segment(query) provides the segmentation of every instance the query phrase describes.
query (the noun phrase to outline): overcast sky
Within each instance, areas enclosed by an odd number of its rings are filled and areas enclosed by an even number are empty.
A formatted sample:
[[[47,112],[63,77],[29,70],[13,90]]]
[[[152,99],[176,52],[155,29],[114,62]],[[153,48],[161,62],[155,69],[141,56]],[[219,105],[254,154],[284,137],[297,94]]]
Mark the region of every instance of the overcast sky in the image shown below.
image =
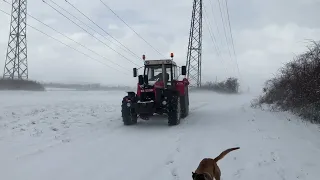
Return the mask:
[[[218,0],[204,0],[203,43],[203,55],[202,60],[203,82],[217,79],[222,80],[229,76],[238,76],[235,59],[238,61],[241,76],[245,83],[253,88],[272,76],[282,64],[292,59],[295,55],[305,51],[306,39],[320,40],[320,27],[319,14],[320,0],[270,0],[266,1],[256,0],[228,0],[230,20],[236,55],[236,59],[233,54],[229,30],[228,26],[225,26],[228,40],[228,45],[225,38],[219,7]],[[51,82],[94,82],[108,84],[121,84],[134,85],[137,81],[132,75],[132,67],[142,66],[142,60],[125,51],[115,43],[110,43],[107,39],[114,41],[103,31],[88,20],[63,0],[53,0],[58,4],[100,33],[103,37],[80,23],[80,25],[106,44],[102,43],[91,36],[40,0],[28,1],[28,13],[48,24],[59,31],[65,34],[101,55],[97,55],[64,37],[29,17],[28,23],[84,53],[117,69],[118,71],[101,64],[28,27],[28,53],[29,75],[30,79]],[[180,65],[185,65],[192,8],[192,1],[180,0],[137,0],[133,1],[125,0],[102,0],[107,4],[148,42],[164,55],[169,57],[171,51],[175,53],[175,60]],[[68,0],[100,26],[139,57],[145,54],[147,58],[154,59],[163,58],[146,43],[142,40],[98,0],[83,1]],[[0,12],[0,73],[3,74],[9,30],[10,17]],[[218,56],[208,31],[208,27],[205,20],[209,23],[216,40],[216,44],[221,52]],[[223,16],[226,24],[227,20],[225,0],[220,0]],[[10,12],[12,7],[0,0],[0,9]],[[108,48],[105,44],[110,45],[113,49],[122,54],[125,58]],[[110,60],[116,62],[119,66],[112,63],[101,56],[105,57]],[[44,1],[59,9],[49,0]],[[229,55],[228,46],[232,56]]]

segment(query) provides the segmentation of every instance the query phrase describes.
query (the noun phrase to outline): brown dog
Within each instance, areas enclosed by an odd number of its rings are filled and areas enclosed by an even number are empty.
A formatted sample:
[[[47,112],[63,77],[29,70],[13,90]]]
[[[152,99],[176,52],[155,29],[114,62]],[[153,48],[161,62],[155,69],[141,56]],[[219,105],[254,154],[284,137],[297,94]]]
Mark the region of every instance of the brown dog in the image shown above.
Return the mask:
[[[219,166],[218,167],[217,162],[230,152],[241,148],[239,147],[234,147],[236,148],[231,148],[227,149],[220,154],[220,155],[213,159],[209,158],[204,158],[200,163],[198,167],[195,172],[192,172],[192,176],[193,180],[220,180],[221,174],[221,172]]]

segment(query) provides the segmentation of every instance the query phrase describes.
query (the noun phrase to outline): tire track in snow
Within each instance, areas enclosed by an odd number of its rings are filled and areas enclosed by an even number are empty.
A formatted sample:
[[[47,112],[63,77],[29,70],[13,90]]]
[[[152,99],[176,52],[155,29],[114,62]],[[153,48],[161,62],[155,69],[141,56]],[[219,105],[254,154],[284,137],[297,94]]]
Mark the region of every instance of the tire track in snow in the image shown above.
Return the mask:
[[[35,106],[32,108],[26,107],[17,113],[14,113],[13,109],[8,109],[7,114],[12,112],[12,114],[9,118],[15,118],[21,121],[12,121],[6,120],[11,124],[17,123],[25,129],[23,132],[18,132],[12,131],[12,135],[6,139],[7,143],[14,144],[14,141],[19,142],[28,142],[22,152],[16,152],[15,159],[22,159],[42,153],[57,146],[62,146],[60,145],[71,143],[88,135],[101,131],[105,134],[107,128],[108,133],[112,132],[117,127],[123,127],[117,123],[121,121],[119,116],[106,118],[110,112],[113,113],[119,109],[118,105],[103,103],[95,103],[91,104],[79,103],[72,104],[68,103],[60,104],[47,105],[43,107]],[[37,136],[34,138],[23,138],[23,135],[30,134],[31,137]],[[6,128],[11,129],[11,126]]]
[[[211,122],[212,115],[217,115],[216,111],[210,110],[215,108],[214,106],[204,107],[210,103],[202,103],[195,109],[204,108],[197,112],[193,113],[188,118],[185,123],[187,124],[185,132],[187,132],[184,137],[181,138],[181,146],[185,152],[178,156],[179,157],[175,156],[175,161],[171,165],[173,172],[176,172],[174,166],[179,166],[180,175],[179,178],[182,179],[191,178],[191,173],[196,167],[203,156],[215,157],[217,155],[210,151],[215,151],[216,148],[218,148],[217,153],[225,149],[219,149],[222,148],[232,146],[232,137],[235,132],[234,126],[240,127],[236,124],[230,128],[228,123],[233,122],[228,119],[232,118],[234,117],[228,117],[224,120],[218,119],[214,120],[217,122]],[[245,170],[241,165],[241,168],[235,169],[231,171],[234,179],[241,179]],[[227,133],[231,135],[227,138],[223,140],[227,142],[218,142],[222,140],[220,135],[226,134]],[[191,164],[191,162],[193,167],[190,170],[190,167],[182,167],[186,164]],[[237,161],[236,155],[232,154],[230,155],[235,157],[232,160]],[[237,108],[235,113],[241,112],[241,109]],[[236,121],[242,126],[246,126],[240,121]],[[211,113],[202,114],[203,112],[207,112],[209,111],[213,112]],[[192,134],[194,128],[198,129]],[[211,144],[214,144],[219,143],[218,144],[212,146]],[[199,132],[199,128],[203,128]],[[247,112],[242,109],[242,112]],[[205,135],[210,133],[210,136]],[[225,168],[221,170],[226,171]],[[225,110],[221,111],[224,112]]]
[[[190,108],[189,115],[181,121],[180,125],[178,125],[178,127],[180,130],[180,131],[176,137],[176,145],[173,149],[171,153],[169,153],[165,162],[166,167],[170,169],[169,170],[173,180],[180,180],[180,177],[178,171],[177,165],[175,165],[176,158],[179,153],[180,153],[181,149],[181,140],[185,134],[185,129],[188,124],[188,121],[192,120],[192,119],[197,115],[193,113],[194,111],[203,107],[209,104],[210,103],[204,102],[202,102],[197,105],[193,107]]]
[[[168,167],[171,174],[174,180],[178,180],[180,179],[178,174],[177,169],[175,165],[176,156],[179,152],[180,154],[180,145],[181,135],[184,133],[180,131],[176,138],[175,142],[177,143],[176,147],[174,148],[173,152],[169,153],[169,156],[168,154],[167,159],[165,165]]]
[[[292,169],[301,169],[293,173],[288,168],[287,163],[288,155],[282,151],[287,151],[287,148],[284,149],[277,145],[283,141],[290,141],[291,138],[288,139],[288,134],[280,134],[279,129],[261,129],[269,126],[265,126],[266,120],[271,121],[275,121],[273,126],[282,126],[286,127],[282,130],[292,128],[292,121],[288,120],[288,118],[284,115],[278,116],[281,114],[271,114],[260,111],[265,115],[272,116],[267,118],[261,115],[262,114],[257,115],[260,110],[254,110],[252,119],[248,120],[251,127],[256,134],[258,139],[265,144],[270,144],[270,148],[266,149],[259,149],[259,156],[255,159],[254,164],[259,170],[263,172],[267,169],[274,172],[273,177],[274,179],[285,180],[294,178],[299,179],[307,179],[308,173],[304,169],[305,165],[294,165],[297,167],[292,167]],[[305,141],[306,145],[310,141]],[[297,134],[298,138],[301,137]],[[296,134],[293,135],[296,136]]]
[[[81,133],[77,133],[77,135],[69,138],[63,137],[65,138],[60,141],[56,142],[56,139],[52,139],[52,142],[48,144],[44,144],[42,147],[32,150],[30,150],[21,154],[19,154],[15,157],[18,161],[19,160],[27,158],[43,153],[47,152],[46,151],[62,145],[64,144],[71,143],[88,135],[99,132],[100,132],[100,130],[104,131],[99,136],[100,138],[96,138],[96,141],[97,140],[106,135],[103,128],[100,126],[97,127]],[[34,116],[39,114],[40,113],[44,113],[46,112],[50,115],[54,114],[59,115],[61,115],[56,113],[62,110],[70,112],[69,113],[79,109],[78,107],[89,109],[93,107],[85,107],[82,103],[76,105],[78,106],[74,109],[70,109],[68,105],[66,110],[65,104],[61,107],[57,108],[56,109],[57,105],[53,105],[48,106],[47,104],[46,108],[39,108],[39,106],[35,106],[35,107],[31,109],[26,109],[28,110],[27,112],[23,112],[25,116]],[[194,111],[202,107],[207,105],[209,103],[203,102],[201,102],[195,106],[190,108],[191,113],[190,114],[187,118],[183,119],[182,120],[180,125],[179,126],[184,124],[184,121],[191,117],[192,117],[193,111]],[[117,129],[124,127],[120,124],[116,127],[111,129],[111,132],[109,128],[108,129],[108,135]],[[113,124],[115,124],[111,121],[106,124],[107,126]],[[121,119],[117,118],[116,122],[121,122]],[[47,111],[48,109],[52,109],[55,111],[52,111],[47,112]],[[114,112],[117,108],[112,107]],[[49,116],[46,114],[42,115],[45,116]],[[59,138],[58,136],[55,138]],[[62,136],[64,136],[63,133]]]
[[[94,142],[99,140],[107,135],[111,135],[110,136],[116,132],[124,126],[121,125],[120,125],[113,127],[110,131],[110,128],[107,134],[105,130],[103,125],[103,127],[100,126],[93,129],[87,131],[83,133],[81,133],[76,136],[72,137],[72,142],[76,143],[77,140],[83,140],[82,138],[88,135],[92,134],[96,134],[98,136],[93,140],[95,141],[91,141],[87,144],[95,143]],[[66,143],[70,143],[73,144],[70,141],[70,139],[62,139],[64,140],[54,143],[50,144],[36,150],[33,150],[23,154],[16,156],[16,159],[19,160],[27,158],[31,158],[31,157],[39,154],[44,153],[48,150],[59,146]],[[107,125],[109,125],[113,124],[111,120]],[[121,120],[119,119],[118,119],[119,121]]]
[[[261,159],[254,163],[256,163],[255,166],[261,168],[269,167],[274,167],[277,175],[281,180],[286,180],[283,168],[278,162],[280,159],[279,155],[276,151],[266,152],[262,149],[260,149],[259,152],[259,159]],[[264,129],[263,131],[257,122],[258,121],[259,121],[256,114],[257,113],[256,110],[253,110],[252,118],[248,120],[248,121],[251,126],[250,128],[252,128],[254,133],[256,133],[258,138],[259,138],[263,141],[273,141],[278,140],[281,138],[277,136],[270,136]]]
[[[200,102],[200,103],[192,107],[193,106],[190,107],[189,114],[186,118],[181,119],[181,123],[177,126],[173,127],[175,130],[179,130],[179,131],[175,138],[176,145],[173,147],[172,152],[169,153],[166,159],[164,165],[168,168],[173,180],[179,180],[180,178],[178,171],[177,165],[175,165],[176,158],[179,153],[181,152],[181,140],[185,134],[185,129],[187,125],[188,127],[189,121],[193,120],[193,118],[198,114],[194,113],[195,111],[209,104],[208,102]]]
[[[208,105],[210,103],[206,102],[200,102],[199,104],[193,107],[191,106],[190,110],[193,111],[201,108]],[[188,115],[187,119],[189,117]]]

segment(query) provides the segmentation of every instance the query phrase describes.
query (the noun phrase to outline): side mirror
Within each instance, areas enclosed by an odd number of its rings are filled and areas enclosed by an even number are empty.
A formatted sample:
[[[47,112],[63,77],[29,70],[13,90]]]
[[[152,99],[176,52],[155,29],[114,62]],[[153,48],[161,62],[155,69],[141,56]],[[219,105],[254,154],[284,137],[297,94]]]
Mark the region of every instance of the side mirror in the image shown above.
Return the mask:
[[[138,81],[139,85],[143,85],[144,81],[143,76],[141,75],[138,76]]]
[[[148,84],[148,75],[144,75],[144,81],[147,86]]]
[[[181,73],[182,75],[186,75],[186,66],[182,66],[181,69]]]
[[[137,68],[133,68],[133,77],[137,77]]]

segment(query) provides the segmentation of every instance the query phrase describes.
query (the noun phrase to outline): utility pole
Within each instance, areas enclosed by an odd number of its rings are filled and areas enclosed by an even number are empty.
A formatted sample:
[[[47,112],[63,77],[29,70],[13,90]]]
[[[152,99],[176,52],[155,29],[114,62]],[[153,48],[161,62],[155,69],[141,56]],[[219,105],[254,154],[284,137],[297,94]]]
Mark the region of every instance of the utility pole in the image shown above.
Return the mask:
[[[27,0],[12,0],[12,7],[11,16],[10,31],[7,50],[3,78],[16,79],[28,79],[28,74],[27,51],[26,29],[27,11]]]
[[[190,82],[190,86],[201,87],[201,72],[202,50],[202,9],[203,5],[202,0],[193,0],[193,6],[190,31],[189,38],[186,67],[187,67],[187,78],[188,78]]]

